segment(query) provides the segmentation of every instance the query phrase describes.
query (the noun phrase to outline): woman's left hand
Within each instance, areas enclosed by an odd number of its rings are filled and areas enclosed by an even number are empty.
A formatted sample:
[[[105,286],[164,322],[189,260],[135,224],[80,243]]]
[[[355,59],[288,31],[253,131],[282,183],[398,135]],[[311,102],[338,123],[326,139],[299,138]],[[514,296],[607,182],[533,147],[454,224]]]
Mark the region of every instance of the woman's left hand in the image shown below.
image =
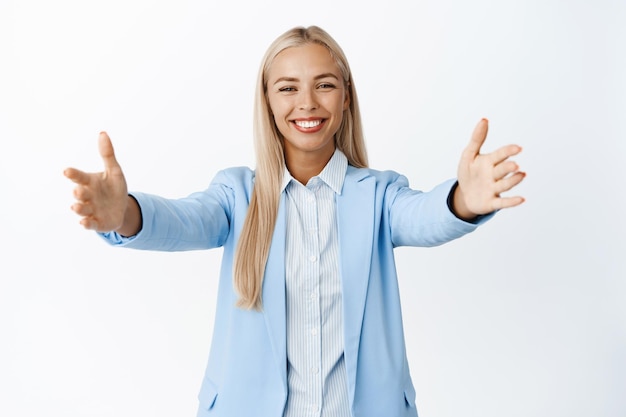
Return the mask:
[[[470,142],[463,152],[458,168],[458,186],[453,197],[453,209],[459,218],[470,220],[479,215],[486,214],[501,209],[517,206],[525,201],[522,196],[502,197],[501,193],[511,190],[523,180],[526,174],[519,170],[519,166],[509,158],[521,152],[522,148],[513,144],[502,147],[488,154],[480,154],[480,150],[486,138],[488,130],[488,119],[482,119],[477,125],[472,135]]]

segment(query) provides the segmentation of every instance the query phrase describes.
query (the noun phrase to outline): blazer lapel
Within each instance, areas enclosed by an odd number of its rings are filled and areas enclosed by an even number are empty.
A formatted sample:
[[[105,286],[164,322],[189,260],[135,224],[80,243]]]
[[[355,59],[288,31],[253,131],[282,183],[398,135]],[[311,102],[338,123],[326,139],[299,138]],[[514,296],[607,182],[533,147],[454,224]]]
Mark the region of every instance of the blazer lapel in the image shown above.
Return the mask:
[[[338,231],[340,251],[340,277],[342,281],[344,328],[344,354],[348,379],[348,387],[351,404],[354,399],[357,363],[361,330],[370,271],[373,235],[375,198],[375,178],[362,171],[349,166],[341,193],[337,198]],[[286,226],[285,197],[283,192],[280,204],[271,247],[266,268],[263,286],[263,312],[267,329],[270,336],[274,358],[279,367],[285,393],[287,393],[286,332],[285,252],[285,238]]]
[[[287,394],[286,326],[286,304],[285,281],[285,230],[286,224],[285,199],[284,192],[281,197],[274,233],[266,267],[263,285],[263,310],[266,326],[271,340],[273,353],[280,372],[285,392]]]
[[[356,379],[357,363],[361,330],[370,272],[374,221],[375,195],[375,178],[368,175],[366,171],[349,167],[341,194],[337,198],[337,208],[340,254],[340,274],[342,282],[344,325],[344,354],[348,379],[348,387],[351,404],[354,398]]]

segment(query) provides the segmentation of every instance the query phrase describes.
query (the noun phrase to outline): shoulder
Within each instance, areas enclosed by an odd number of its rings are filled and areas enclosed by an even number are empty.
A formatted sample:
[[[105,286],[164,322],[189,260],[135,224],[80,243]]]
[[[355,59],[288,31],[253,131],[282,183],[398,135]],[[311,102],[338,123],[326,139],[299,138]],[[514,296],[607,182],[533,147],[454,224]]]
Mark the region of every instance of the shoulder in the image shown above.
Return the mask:
[[[242,188],[247,189],[251,188],[253,184],[255,175],[255,171],[248,167],[241,166],[239,167],[231,167],[218,171],[213,180],[211,185],[219,185],[234,189],[238,189]]]
[[[359,182],[367,179],[376,181],[377,187],[386,187],[395,184],[402,186],[408,186],[408,180],[404,175],[392,170],[378,170],[371,168],[357,168],[352,166],[348,166],[346,177],[347,180],[355,181]]]
[[[216,174],[215,178],[226,181],[242,182],[243,181],[252,181],[254,178],[255,171],[248,167],[244,166],[240,166],[238,167],[232,167],[221,170]]]

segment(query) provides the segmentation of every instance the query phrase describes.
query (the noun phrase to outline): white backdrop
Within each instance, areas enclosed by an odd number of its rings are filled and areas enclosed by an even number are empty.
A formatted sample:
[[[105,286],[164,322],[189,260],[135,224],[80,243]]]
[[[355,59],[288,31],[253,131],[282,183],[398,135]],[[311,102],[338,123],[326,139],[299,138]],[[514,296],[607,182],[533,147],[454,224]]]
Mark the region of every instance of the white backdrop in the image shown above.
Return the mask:
[[[101,170],[96,143],[99,130],[108,130],[131,188],[177,198],[206,187],[217,170],[234,165],[252,165],[251,114],[256,73],[263,52],[274,38],[292,26],[316,24],[328,30],[342,45],[351,63],[363,113],[371,166],[405,173],[414,187],[426,190],[455,174],[457,161],[476,122],[483,116],[491,120],[485,151],[513,142],[525,147],[517,159],[529,175],[518,191],[528,199],[522,207],[503,212],[472,235],[438,248],[397,250],[408,348],[421,417],[626,416],[626,294],[624,166],[626,151],[626,5],[623,1],[495,0],[438,0],[366,2],[220,1],[0,1],[0,214],[4,242],[0,265],[0,416],[22,417],[192,416],[211,338],[220,250],[170,254],[114,249],[78,225],[78,218],[70,210],[72,184],[61,175],[65,166]]]

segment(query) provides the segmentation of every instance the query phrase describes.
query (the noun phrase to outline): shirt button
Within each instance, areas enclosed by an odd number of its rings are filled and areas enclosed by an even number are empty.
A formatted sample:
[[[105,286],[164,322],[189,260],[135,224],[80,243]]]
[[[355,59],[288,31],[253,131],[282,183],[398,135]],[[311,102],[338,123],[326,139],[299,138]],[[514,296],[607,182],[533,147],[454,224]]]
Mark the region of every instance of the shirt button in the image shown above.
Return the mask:
[[[318,374],[319,372],[319,368],[317,367],[313,367],[312,369],[311,367],[311,372],[314,374]]]
[[[309,259],[311,262],[315,262],[317,259],[318,258],[314,255],[311,255],[309,258]]]
[[[319,409],[318,405],[314,404],[315,405],[311,405],[311,410],[314,412],[318,412],[319,410]]]
[[[310,299],[312,300],[316,300],[317,298],[317,293],[313,292],[312,294],[311,292]]]
[[[307,198],[307,202],[312,203],[313,203],[315,199],[314,198],[313,196],[308,196]]]
[[[313,336],[317,335],[318,331],[317,328],[313,328],[311,331],[311,333]]]

